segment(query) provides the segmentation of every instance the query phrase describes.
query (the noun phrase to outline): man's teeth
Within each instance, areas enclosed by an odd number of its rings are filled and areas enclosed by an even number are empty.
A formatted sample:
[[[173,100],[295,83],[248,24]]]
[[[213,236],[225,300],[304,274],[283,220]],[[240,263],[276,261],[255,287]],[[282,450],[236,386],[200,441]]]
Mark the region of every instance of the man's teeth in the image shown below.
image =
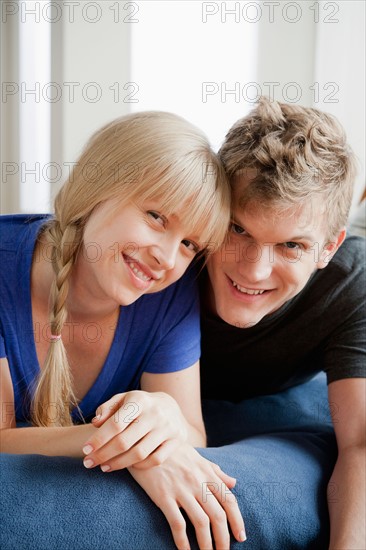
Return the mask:
[[[263,294],[264,290],[257,290],[249,289],[239,286],[234,280],[233,282],[233,286],[237,288],[240,292],[245,293],[251,295],[258,295]]]
[[[134,263],[130,262],[129,265],[132,271],[134,272],[136,276],[144,281],[150,281],[151,279],[151,278],[144,274],[142,271],[138,270],[138,269]]]

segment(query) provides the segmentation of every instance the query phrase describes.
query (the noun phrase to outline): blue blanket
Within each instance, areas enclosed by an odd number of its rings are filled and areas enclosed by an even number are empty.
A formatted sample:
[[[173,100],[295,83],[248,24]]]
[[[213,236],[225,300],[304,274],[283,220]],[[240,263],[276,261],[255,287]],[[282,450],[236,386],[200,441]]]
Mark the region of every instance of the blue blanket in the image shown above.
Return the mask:
[[[329,524],[326,499],[326,487],[337,457],[336,444],[328,409],[325,377],[321,374],[309,382],[276,395],[247,400],[237,404],[207,400],[204,404],[204,415],[211,447],[199,450],[204,456],[220,465],[223,470],[237,478],[237,484],[234,490],[244,517],[248,539],[243,545],[232,541],[231,549],[247,548],[258,550],[327,549],[329,536]],[[176,548],[164,516],[127,472],[121,471],[106,475],[98,470],[85,470],[80,460],[63,457],[52,458],[36,455],[19,455],[1,454],[0,459],[1,491],[0,523],[1,527],[0,543],[2,550],[172,550]],[[192,526],[188,525],[192,549],[197,549]],[[333,498],[337,496],[335,487]]]

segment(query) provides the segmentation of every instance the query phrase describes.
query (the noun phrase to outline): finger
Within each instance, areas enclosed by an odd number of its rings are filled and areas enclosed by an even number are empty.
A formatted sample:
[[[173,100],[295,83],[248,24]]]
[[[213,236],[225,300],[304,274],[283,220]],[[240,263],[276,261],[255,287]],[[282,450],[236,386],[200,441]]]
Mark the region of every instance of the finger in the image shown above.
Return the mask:
[[[139,424],[134,424],[129,426],[126,430],[118,433],[113,437],[111,432],[107,441],[104,445],[87,454],[84,460],[84,465],[88,468],[103,464],[107,464],[111,465],[115,458],[119,456],[119,463],[115,469],[120,469],[129,466],[146,458],[150,453],[154,451],[158,443],[154,445],[149,439],[144,440],[147,436],[145,429]],[[108,436],[102,435],[97,443],[101,444]]]
[[[230,476],[221,470],[221,468],[216,464],[212,462],[211,463],[211,464],[216,474],[225,484],[225,485],[231,489],[236,485],[236,478]]]
[[[103,424],[107,419],[114,415],[123,402],[126,393],[117,394],[107,401],[100,405],[96,411],[96,416],[92,420],[93,424],[99,426]]]
[[[226,513],[228,522],[231,530],[235,538],[240,542],[246,541],[246,534],[244,521],[236,499],[234,495],[228,490],[225,497],[221,503]]]
[[[123,404],[123,405],[115,411],[112,417],[108,418],[96,432],[85,444],[82,451],[87,455],[90,455],[98,451],[117,435],[127,429],[132,423],[136,426],[138,423],[137,415],[138,417],[139,407],[134,408],[132,414],[130,408],[131,403]],[[140,437],[142,437],[141,433],[146,433],[149,429],[149,425],[144,426],[146,427],[140,429]],[[134,444],[139,438],[139,437],[136,437],[132,444]],[[96,457],[88,456],[89,460],[94,459]]]
[[[92,418],[91,422],[97,427],[98,427],[103,424],[102,419],[103,418],[102,413],[98,412],[100,411],[98,410],[97,409],[95,417]]]
[[[180,440],[175,439],[164,441],[159,447],[156,448],[154,452],[150,454],[147,458],[139,462],[134,463],[133,466],[138,469],[146,469],[163,464],[168,457],[175,451],[180,444]]]
[[[215,545],[215,550],[229,550],[230,546],[230,535],[229,528],[227,522],[227,518],[225,513],[218,503],[215,510],[215,505],[210,510],[204,509],[210,520],[212,535]]]
[[[188,494],[182,497],[179,504],[186,512],[195,530],[197,540],[200,550],[213,550],[213,548],[209,517],[203,508],[192,494]]]
[[[154,453],[158,451],[160,444],[161,438],[157,439],[155,433],[148,433],[143,437],[132,447],[122,453],[118,453],[118,449],[124,447],[119,444],[126,434],[124,433],[115,438],[108,446],[110,448],[116,439],[116,442],[112,451],[114,453],[111,459],[105,461],[102,468],[103,471],[112,471],[128,467],[133,466],[137,463],[140,463],[146,459],[154,456]],[[157,462],[160,460],[152,458],[152,462]]]
[[[203,483],[202,486],[201,491],[197,499],[210,520],[212,533],[215,543],[215,548],[218,550],[228,550],[230,547],[230,535],[226,513],[221,504],[220,499],[224,492],[227,488],[221,481],[217,480],[218,481]]]
[[[214,483],[208,486],[208,490],[211,491],[213,497],[215,497],[224,510],[227,521],[235,538],[240,542],[246,541],[246,536],[244,522],[236,497],[222,481],[219,483]],[[217,545],[216,534],[215,534],[215,540]],[[220,537],[220,532],[217,533]],[[207,501],[209,499],[202,499]]]
[[[84,459],[84,466],[87,468],[93,468],[102,464],[111,466],[107,469],[109,470],[118,470],[126,467],[145,459],[147,455],[155,449],[153,448],[149,449],[148,447],[145,448],[143,441],[146,434],[141,435],[131,432],[132,437],[131,438],[127,432],[118,433],[115,437],[111,437],[105,445],[88,454]],[[131,449],[134,449],[134,445],[138,445],[141,439],[141,442],[138,451],[136,448],[133,454]],[[113,463],[116,467],[112,467]],[[105,467],[103,471],[107,471]]]
[[[174,501],[169,501],[165,504],[160,506],[160,508],[167,520],[171,530],[176,547],[180,550],[190,550],[190,546],[186,531],[186,523],[184,518],[180,510],[177,505]]]

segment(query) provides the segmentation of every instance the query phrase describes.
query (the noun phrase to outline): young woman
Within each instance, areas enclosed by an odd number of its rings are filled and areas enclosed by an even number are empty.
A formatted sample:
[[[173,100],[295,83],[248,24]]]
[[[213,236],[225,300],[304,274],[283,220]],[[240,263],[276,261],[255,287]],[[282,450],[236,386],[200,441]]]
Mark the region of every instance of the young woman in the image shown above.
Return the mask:
[[[1,217],[1,336],[0,340],[2,413],[0,434],[2,452],[84,457],[85,468],[99,466],[106,472],[127,467],[169,519],[177,547],[187,547],[187,539],[177,527],[177,504],[163,507],[151,476],[152,467],[168,461],[177,478],[189,456],[190,469],[197,472],[196,479],[184,487],[185,494],[197,494],[197,483],[221,481],[231,488],[235,482],[192,449],[205,446],[205,433],[200,407],[198,364],[199,354],[199,316],[194,270],[186,270],[196,255],[215,250],[223,241],[229,220],[229,190],[222,167],[203,134],[184,119],[166,112],[143,112],[123,117],[105,126],[91,138],[70,176],[56,197],[53,215],[13,215]],[[202,511],[211,519],[213,534],[218,547],[228,540],[227,520],[223,521],[223,509],[236,537],[240,540],[243,524],[238,507],[225,496],[222,503],[217,495],[214,504],[199,496],[183,505],[195,526],[199,543],[204,549],[211,538],[209,521],[202,525]],[[22,422],[31,422],[33,427],[16,427]]]

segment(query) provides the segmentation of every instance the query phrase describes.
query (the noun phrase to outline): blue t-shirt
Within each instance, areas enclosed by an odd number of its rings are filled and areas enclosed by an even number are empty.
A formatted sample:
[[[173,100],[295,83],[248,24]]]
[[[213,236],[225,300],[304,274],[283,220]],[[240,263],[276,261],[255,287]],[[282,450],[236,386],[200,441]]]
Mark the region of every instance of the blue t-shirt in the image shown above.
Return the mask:
[[[144,295],[131,305],[121,307],[113,342],[104,365],[96,381],[78,405],[86,421],[94,415],[97,407],[117,393],[139,388],[139,382],[143,372],[162,373],[177,371],[192,366],[200,357],[199,303],[195,269],[190,268],[180,280],[160,292]],[[13,386],[17,421],[29,421],[29,396],[40,369],[36,353],[35,340],[39,334],[39,327],[33,326],[30,289],[30,279],[33,250],[42,224],[50,217],[46,215],[2,215],[0,220],[0,356],[8,359]],[[90,340],[96,335],[91,326]],[[78,419],[77,411],[73,411],[74,418]]]

